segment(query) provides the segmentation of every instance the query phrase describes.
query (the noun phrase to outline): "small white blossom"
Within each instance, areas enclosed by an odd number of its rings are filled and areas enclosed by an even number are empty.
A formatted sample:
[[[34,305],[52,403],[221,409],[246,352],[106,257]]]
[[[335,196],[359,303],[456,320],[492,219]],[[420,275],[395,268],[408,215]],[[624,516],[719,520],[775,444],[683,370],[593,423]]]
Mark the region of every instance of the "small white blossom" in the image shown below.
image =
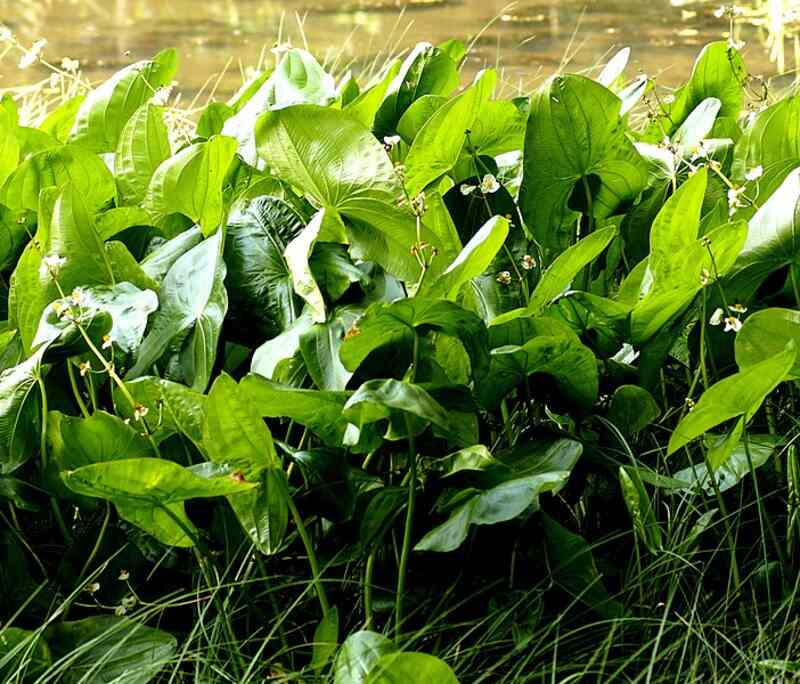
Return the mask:
[[[127,581],[130,577],[130,572],[124,569],[122,571],[121,569],[119,576],[118,575],[118,580],[123,581]]]
[[[25,69],[31,66],[39,60],[42,50],[48,42],[44,39],[36,40],[31,48],[32,49],[26,51],[21,58],[18,65],[20,69]]]
[[[85,591],[88,593],[93,594],[100,590],[100,583],[98,582],[94,582],[90,584],[89,584],[85,587]]]
[[[511,273],[508,271],[501,271],[496,278],[497,282],[503,285],[509,285],[512,281]]]
[[[745,175],[745,179],[748,181],[754,181],[760,178],[763,174],[763,167],[760,165],[748,171]]]
[[[733,187],[728,190],[727,196],[729,207],[729,214],[733,216],[737,209],[745,206],[741,198],[745,190],[745,187]]]
[[[732,311],[739,314],[743,314],[746,313],[747,309],[744,305],[737,303],[730,306],[729,307],[730,311]]]
[[[402,138],[398,135],[394,135],[390,136],[383,137],[383,143],[387,148],[391,148],[395,146],[401,142]]]
[[[166,105],[177,82],[173,82],[164,86],[155,91],[155,92],[150,99],[150,103],[161,106]]]
[[[287,42],[277,44],[270,49],[271,53],[277,56],[280,56],[292,49],[291,43]]]
[[[66,257],[62,257],[57,255],[47,255],[42,260],[39,271],[41,276],[45,277],[49,274],[53,277],[57,276],[67,260]]]
[[[473,193],[478,187],[474,185],[462,184],[460,187],[460,191],[462,195],[467,196]]]
[[[115,615],[119,617],[124,616],[127,612],[127,610],[124,605],[120,605],[115,608]]]
[[[725,323],[724,331],[727,332],[732,331],[736,333],[742,328],[742,323],[740,319],[734,316],[729,316],[724,319]]]
[[[527,254],[522,257],[521,264],[523,269],[527,270],[531,270],[536,267],[536,261],[534,257],[528,254]]]
[[[49,85],[51,89],[56,89],[60,86],[61,80],[61,75],[58,73],[52,73],[49,78]]]
[[[486,174],[483,178],[480,185],[480,189],[483,194],[492,194],[496,192],[501,188],[500,184],[497,180],[494,175],[490,174]]]
[[[702,268],[700,274],[700,284],[703,286],[707,286],[712,280],[711,274],[707,268]]]
[[[0,42],[11,42],[13,39],[13,33],[8,27],[4,25],[0,25]]]
[[[108,349],[112,347],[113,343],[113,341],[110,335],[104,335],[103,338],[102,349]]]
[[[143,419],[148,414],[149,410],[147,407],[140,404],[134,407],[134,419],[138,421]]]
[[[74,73],[78,71],[80,67],[80,61],[69,57],[64,57],[61,62],[61,68],[65,71],[72,73]]]
[[[70,295],[72,302],[76,305],[80,305],[84,300],[84,293],[81,288],[75,287]]]
[[[723,320],[724,316],[724,311],[720,308],[716,308],[709,320],[710,325],[717,326],[721,324]]]
[[[79,364],[79,372],[82,377],[86,376],[92,369],[90,362],[83,362]]]

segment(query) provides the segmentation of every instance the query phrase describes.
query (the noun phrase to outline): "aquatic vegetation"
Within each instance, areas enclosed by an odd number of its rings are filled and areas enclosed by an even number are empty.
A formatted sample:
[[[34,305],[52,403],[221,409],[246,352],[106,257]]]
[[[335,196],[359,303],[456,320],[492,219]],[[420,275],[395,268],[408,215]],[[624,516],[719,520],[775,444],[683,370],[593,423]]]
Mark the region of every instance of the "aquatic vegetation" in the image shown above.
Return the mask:
[[[753,82],[737,49],[726,40],[703,48],[688,82],[668,95],[647,77],[626,78],[629,50],[621,51],[595,76],[558,73],[528,98],[497,99],[497,73],[489,68],[462,84],[463,43],[421,44],[368,81],[331,75],[304,49],[286,48],[275,67],[255,74],[230,101],[210,101],[194,119],[166,104],[179,64],[172,49],[127,67],[95,89],[74,92],[32,123],[9,95],[0,102],[0,670],[6,682],[333,681],[337,684],[582,679],[755,681],[797,668],[796,620],[798,509],[796,380],[800,378],[796,219],[800,198],[800,100],[766,92]],[[70,60],[56,70],[80,82],[79,67]]]

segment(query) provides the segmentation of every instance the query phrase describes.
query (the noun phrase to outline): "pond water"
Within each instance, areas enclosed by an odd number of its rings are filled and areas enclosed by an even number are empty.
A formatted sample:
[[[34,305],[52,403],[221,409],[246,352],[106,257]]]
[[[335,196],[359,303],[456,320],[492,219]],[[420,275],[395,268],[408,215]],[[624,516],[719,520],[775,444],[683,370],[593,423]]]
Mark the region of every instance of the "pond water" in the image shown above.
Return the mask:
[[[508,86],[528,88],[568,59],[570,70],[582,70],[602,62],[616,47],[633,47],[632,76],[636,70],[659,75],[661,83],[674,84],[685,78],[701,45],[726,33],[728,20],[716,18],[713,12],[719,3],[684,0],[524,0],[511,4],[498,0],[418,0],[410,3],[389,0],[75,0],[0,0],[0,17],[24,42],[46,37],[45,57],[56,63],[66,56],[80,60],[85,74],[96,81],[133,60],[144,58],[167,46],[178,47],[184,59],[178,76],[183,92],[196,93],[211,76],[221,74],[217,91],[226,96],[241,83],[241,67],[257,63],[264,45],[272,46],[280,33],[298,46],[306,39],[317,56],[361,68],[419,40],[441,41],[451,37],[478,37],[468,66],[472,71],[500,59],[504,67],[503,80]],[[32,83],[47,76],[45,69],[35,66],[23,71],[17,68],[18,55],[0,60],[0,88]],[[748,41],[744,52],[752,72],[775,73],[755,29],[745,29],[741,37]]]

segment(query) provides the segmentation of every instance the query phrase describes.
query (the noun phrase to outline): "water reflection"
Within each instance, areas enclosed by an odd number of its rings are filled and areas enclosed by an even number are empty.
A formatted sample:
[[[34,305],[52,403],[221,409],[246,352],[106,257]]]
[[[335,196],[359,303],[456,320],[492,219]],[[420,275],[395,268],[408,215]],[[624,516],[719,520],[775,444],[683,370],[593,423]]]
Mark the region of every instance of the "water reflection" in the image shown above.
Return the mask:
[[[712,14],[719,2],[689,2],[682,0],[524,0],[510,5],[502,0],[423,0],[400,2],[393,0],[212,0],[0,0],[0,16],[24,42],[47,37],[46,55],[54,61],[66,56],[79,59],[87,76],[97,80],[132,60],[146,58],[165,46],[177,46],[184,57],[179,76],[183,91],[197,91],[214,75],[223,73],[218,87],[223,95],[231,92],[240,84],[242,70],[264,58],[271,59],[268,49],[276,40],[291,40],[296,46],[308,42],[317,55],[340,68],[350,63],[360,68],[382,60],[387,53],[425,39],[435,42],[451,37],[475,37],[475,48],[468,66],[472,70],[500,59],[504,65],[504,80],[508,86],[525,88],[567,62],[572,70],[586,69],[602,61],[612,48],[627,45],[633,48],[633,67],[650,74],[660,74],[660,81],[670,84],[684,79],[700,46],[724,34],[728,22]],[[744,28],[742,37],[749,42],[744,51],[751,70],[767,73],[773,71],[755,28]],[[0,88],[31,82],[46,76],[44,70],[19,71],[14,60],[0,60]]]

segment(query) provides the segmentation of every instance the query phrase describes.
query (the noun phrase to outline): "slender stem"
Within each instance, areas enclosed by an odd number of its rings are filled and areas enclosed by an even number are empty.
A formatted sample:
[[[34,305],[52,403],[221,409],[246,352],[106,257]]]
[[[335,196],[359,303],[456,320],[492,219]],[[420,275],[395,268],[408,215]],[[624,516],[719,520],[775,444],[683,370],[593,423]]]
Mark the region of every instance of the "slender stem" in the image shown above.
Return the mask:
[[[75,376],[74,365],[71,360],[68,359],[66,364],[70,385],[74,396],[81,412],[84,418],[88,418],[90,414],[89,414],[88,409],[81,395],[77,385],[77,380]]]
[[[106,509],[102,525],[96,541],[89,556],[83,566],[79,575],[78,584],[86,574],[100,549],[107,529],[111,514],[111,508],[109,502],[105,501]]]
[[[408,432],[409,456],[409,467],[408,500],[397,584],[395,604],[395,639],[400,640],[402,625],[404,618],[404,600],[408,562],[411,550],[411,541],[413,530],[413,521],[416,497],[416,469],[417,459],[416,448],[410,419],[405,415],[406,428]]]
[[[369,553],[367,559],[364,573],[363,586],[365,617],[364,630],[372,629],[374,619],[373,606],[373,580],[376,551],[374,550]]]
[[[330,612],[330,606],[321,579],[321,574],[318,561],[313,546],[310,536],[302,518],[291,496],[287,496],[287,500],[288,506],[306,551],[309,563],[312,571],[313,581],[324,618]]]

